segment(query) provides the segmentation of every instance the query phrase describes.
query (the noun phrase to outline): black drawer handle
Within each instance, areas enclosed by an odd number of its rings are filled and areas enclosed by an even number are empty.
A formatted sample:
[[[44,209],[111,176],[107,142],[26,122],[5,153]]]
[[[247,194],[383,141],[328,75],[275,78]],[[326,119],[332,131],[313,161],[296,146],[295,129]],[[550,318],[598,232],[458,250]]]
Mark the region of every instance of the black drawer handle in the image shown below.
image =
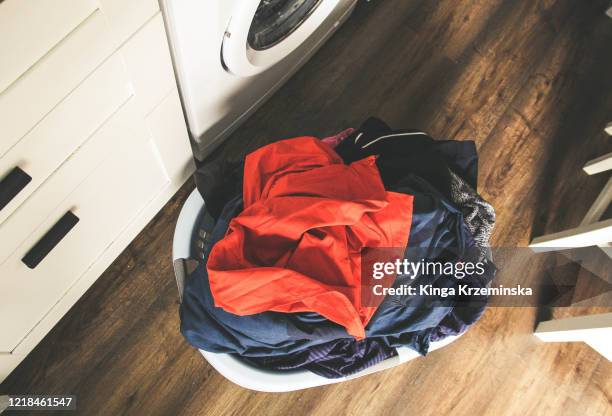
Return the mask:
[[[4,208],[32,179],[33,178],[18,167],[15,167],[12,171],[5,176],[0,183],[0,210]]]
[[[70,211],[68,211],[28,252],[22,259],[22,262],[29,268],[34,269],[53,249],[68,233],[79,221],[79,218]]]

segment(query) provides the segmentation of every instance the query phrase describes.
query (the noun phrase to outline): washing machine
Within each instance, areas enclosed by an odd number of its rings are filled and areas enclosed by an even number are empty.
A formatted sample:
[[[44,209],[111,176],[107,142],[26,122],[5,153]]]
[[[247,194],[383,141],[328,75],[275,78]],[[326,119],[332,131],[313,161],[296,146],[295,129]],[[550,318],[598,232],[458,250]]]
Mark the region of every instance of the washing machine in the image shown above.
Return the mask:
[[[357,0],[160,0],[183,107],[195,158],[201,161],[207,155],[295,72],[340,25],[352,12]]]

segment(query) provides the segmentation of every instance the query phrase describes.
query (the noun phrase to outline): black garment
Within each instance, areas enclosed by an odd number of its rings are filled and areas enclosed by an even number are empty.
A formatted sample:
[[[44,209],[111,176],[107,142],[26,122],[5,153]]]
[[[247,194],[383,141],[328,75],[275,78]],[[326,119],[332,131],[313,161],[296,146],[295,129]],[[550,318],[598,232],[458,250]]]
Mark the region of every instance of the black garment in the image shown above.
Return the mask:
[[[201,164],[194,174],[194,179],[198,190],[205,202],[207,211],[215,221],[219,218],[221,212],[226,205],[234,196],[242,193],[243,162],[237,163],[230,163],[221,159],[217,159]]]
[[[460,175],[476,190],[476,185],[478,161],[475,143],[471,141],[434,140],[426,133],[415,129],[401,130],[393,130],[382,121],[376,118],[369,118],[354,132],[337,146],[335,150],[347,164],[371,155],[378,155],[377,162],[381,176],[386,188],[396,185],[408,174],[413,174],[425,179],[446,198],[450,197],[452,180],[449,168]]]
[[[487,257],[488,245],[495,221],[494,208],[477,193],[477,180],[478,158],[474,141],[434,140],[424,132],[416,130],[393,130],[382,121],[376,118],[368,118],[361,126],[335,148],[346,164],[370,155],[378,155],[377,164],[386,188],[391,189],[399,184],[406,175],[411,174],[419,176],[431,184],[447,200],[457,207],[463,214],[469,229],[481,250],[481,258]]]

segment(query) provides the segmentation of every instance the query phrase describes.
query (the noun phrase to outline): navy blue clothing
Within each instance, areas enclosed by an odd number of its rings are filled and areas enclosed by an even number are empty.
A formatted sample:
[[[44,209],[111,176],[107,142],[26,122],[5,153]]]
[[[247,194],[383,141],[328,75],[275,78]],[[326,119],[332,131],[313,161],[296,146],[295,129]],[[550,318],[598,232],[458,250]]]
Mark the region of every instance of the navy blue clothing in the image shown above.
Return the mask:
[[[306,369],[314,373],[327,378],[338,378],[357,373],[364,369],[397,355],[396,349],[387,345],[383,339],[373,338],[367,338],[360,341],[352,339],[342,339],[311,347],[299,352],[284,356],[261,357],[255,358],[245,358],[246,361],[254,365],[268,369],[285,370]]]
[[[408,247],[405,252],[405,258],[412,262],[417,262],[421,259],[456,262],[457,260],[474,261],[478,253],[475,249],[475,243],[459,211],[443,199],[433,186],[423,179],[415,175],[406,175],[397,187],[391,187],[392,191],[408,193],[414,195],[413,210],[413,218]],[[391,346],[407,345],[404,341],[409,335],[411,342],[410,347],[423,354],[428,351],[431,333],[438,333],[437,329],[447,316],[451,314],[459,299],[452,297],[443,299],[420,296],[393,295],[386,297],[371,320],[366,330],[369,336],[384,336]],[[416,277],[398,275],[393,287],[403,285],[419,285],[430,284],[435,287],[456,287],[460,283],[457,279],[443,275],[423,274]],[[463,278],[461,283],[481,285],[483,280],[490,281],[490,276],[486,276],[482,279],[474,275]]]

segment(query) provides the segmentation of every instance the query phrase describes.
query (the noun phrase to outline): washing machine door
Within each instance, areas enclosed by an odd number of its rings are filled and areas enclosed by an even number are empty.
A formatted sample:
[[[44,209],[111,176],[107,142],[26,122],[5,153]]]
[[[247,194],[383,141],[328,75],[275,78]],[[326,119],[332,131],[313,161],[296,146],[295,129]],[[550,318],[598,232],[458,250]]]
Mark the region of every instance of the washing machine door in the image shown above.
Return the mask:
[[[225,66],[231,73],[241,76],[251,76],[259,73],[273,65],[294,51],[320,27],[341,2],[341,0],[240,0],[236,5],[224,37],[222,48],[222,57]]]

